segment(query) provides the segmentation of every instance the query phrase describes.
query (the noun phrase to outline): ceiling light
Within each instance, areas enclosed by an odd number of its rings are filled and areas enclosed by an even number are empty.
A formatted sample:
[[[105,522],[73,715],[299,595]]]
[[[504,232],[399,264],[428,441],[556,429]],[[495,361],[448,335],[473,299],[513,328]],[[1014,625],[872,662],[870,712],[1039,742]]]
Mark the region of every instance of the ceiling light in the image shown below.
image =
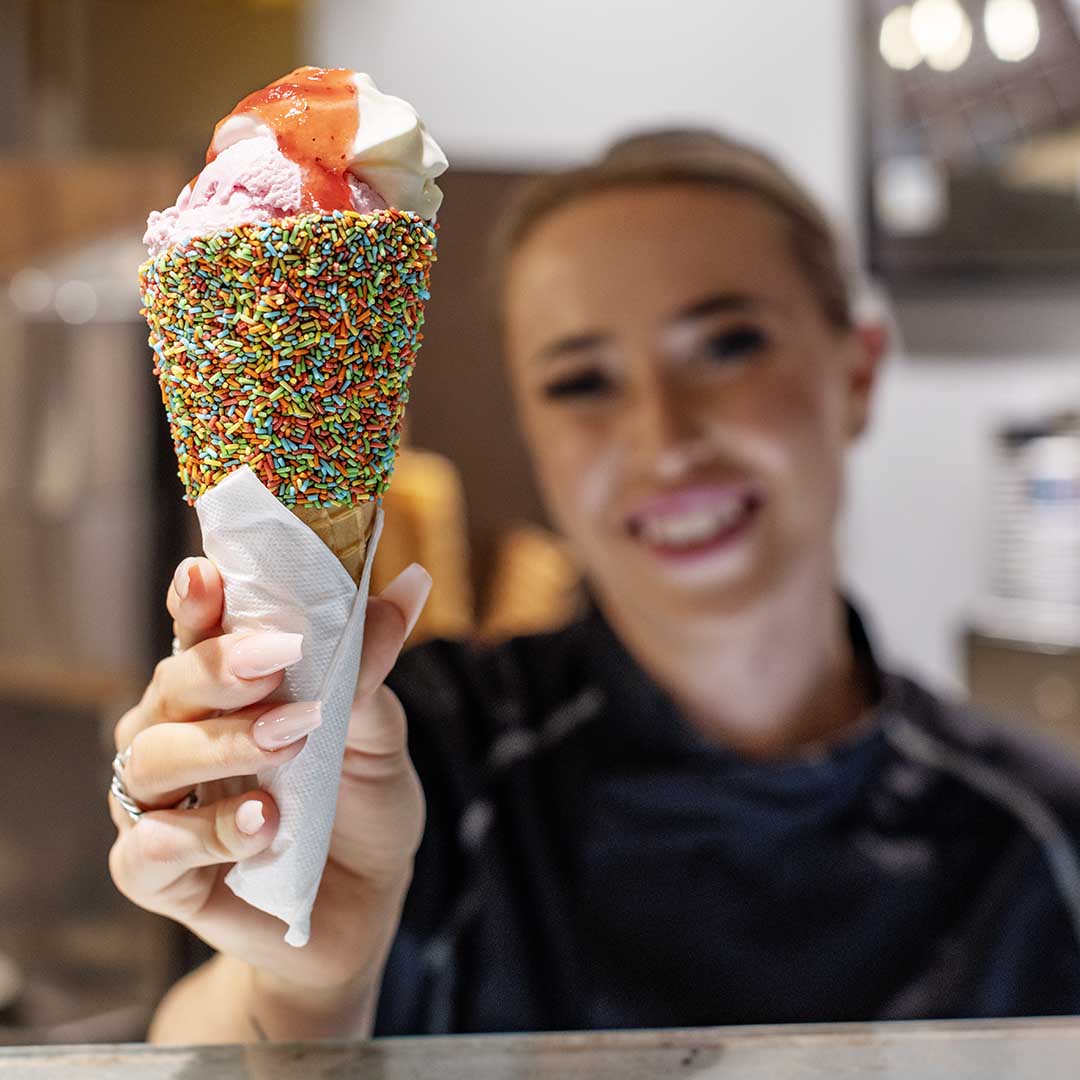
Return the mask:
[[[949,215],[949,198],[947,180],[940,167],[927,157],[919,155],[902,155],[885,159],[878,165],[874,180],[874,201],[878,219],[886,230],[898,236],[926,235],[939,229],[947,222]]]
[[[958,0],[918,0],[912,7],[910,24],[912,37],[929,66],[939,71],[953,71],[960,67],[969,57],[973,40],[973,32],[971,21]]]
[[[49,307],[53,299],[54,285],[50,276],[43,270],[32,267],[25,267],[14,274],[8,286],[8,294],[11,301],[18,310],[26,314],[41,314]]]
[[[923,55],[911,33],[911,6],[904,5],[896,8],[889,13],[882,22],[879,38],[879,46],[881,54],[889,66],[897,70],[906,71],[912,70],[922,62]]]
[[[98,310],[98,300],[96,292],[88,283],[74,279],[65,282],[56,290],[54,304],[57,314],[63,322],[75,325],[87,323],[93,319]]]
[[[984,12],[984,27],[989,47],[1000,60],[1008,62],[1019,62],[1028,58],[1036,51],[1040,38],[1040,26],[1038,12],[1032,0],[988,0]]]

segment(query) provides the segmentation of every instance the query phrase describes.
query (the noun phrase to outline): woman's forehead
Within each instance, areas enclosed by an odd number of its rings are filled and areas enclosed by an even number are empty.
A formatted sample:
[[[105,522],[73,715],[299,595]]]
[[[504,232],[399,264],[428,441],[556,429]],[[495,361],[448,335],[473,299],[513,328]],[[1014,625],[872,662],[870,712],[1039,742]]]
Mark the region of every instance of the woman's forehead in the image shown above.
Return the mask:
[[[791,301],[793,291],[809,295],[803,275],[797,270],[785,219],[760,197],[746,192],[697,184],[657,184],[608,190],[583,197],[551,213],[534,228],[510,261],[505,297],[510,328],[533,333],[543,331],[552,320],[577,323],[609,319],[654,319],[667,317],[703,295],[736,293],[771,301]]]

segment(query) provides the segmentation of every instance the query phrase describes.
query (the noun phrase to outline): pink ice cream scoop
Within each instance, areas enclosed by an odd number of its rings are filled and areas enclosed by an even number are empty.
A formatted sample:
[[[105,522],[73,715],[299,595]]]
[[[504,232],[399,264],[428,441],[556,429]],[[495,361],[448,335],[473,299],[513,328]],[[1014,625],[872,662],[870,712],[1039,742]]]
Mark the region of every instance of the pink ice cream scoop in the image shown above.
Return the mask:
[[[174,206],[150,214],[144,240],[153,258],[172,246],[186,246],[192,239],[248,225],[312,213],[325,214],[350,210],[363,214],[392,207],[433,221],[443,196],[435,180],[447,168],[447,160],[410,104],[380,92],[368,75],[348,70],[302,67],[245,98],[216,125],[203,170],[180,194]]]
[[[266,221],[300,213],[303,195],[301,166],[283,154],[272,135],[241,140],[221,151],[179,195],[174,206],[150,214],[143,240],[152,258],[171,246],[185,244],[195,237],[257,221]],[[348,176],[354,210],[361,213],[387,208],[387,204],[375,190],[353,176]]]

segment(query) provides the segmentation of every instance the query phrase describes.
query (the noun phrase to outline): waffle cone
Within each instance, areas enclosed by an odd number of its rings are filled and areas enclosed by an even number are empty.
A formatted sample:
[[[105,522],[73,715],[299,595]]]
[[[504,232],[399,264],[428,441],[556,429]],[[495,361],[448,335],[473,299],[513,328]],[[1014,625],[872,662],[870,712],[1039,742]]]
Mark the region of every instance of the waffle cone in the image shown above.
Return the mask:
[[[293,514],[311,529],[335,555],[358,586],[363,572],[368,547],[375,521],[376,504],[372,499],[355,504],[319,507],[295,506],[290,508]]]

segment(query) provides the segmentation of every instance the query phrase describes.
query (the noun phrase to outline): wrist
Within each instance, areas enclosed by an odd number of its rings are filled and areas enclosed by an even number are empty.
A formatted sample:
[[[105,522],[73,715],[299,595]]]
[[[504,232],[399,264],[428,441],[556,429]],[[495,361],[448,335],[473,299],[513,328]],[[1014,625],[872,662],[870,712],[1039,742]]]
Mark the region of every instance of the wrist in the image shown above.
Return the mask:
[[[257,1037],[275,1041],[325,1038],[330,1037],[365,1038],[371,1035],[380,981],[379,973],[360,973],[342,983],[317,987],[298,983],[269,971],[249,966],[247,977],[248,987],[249,1021]]]

